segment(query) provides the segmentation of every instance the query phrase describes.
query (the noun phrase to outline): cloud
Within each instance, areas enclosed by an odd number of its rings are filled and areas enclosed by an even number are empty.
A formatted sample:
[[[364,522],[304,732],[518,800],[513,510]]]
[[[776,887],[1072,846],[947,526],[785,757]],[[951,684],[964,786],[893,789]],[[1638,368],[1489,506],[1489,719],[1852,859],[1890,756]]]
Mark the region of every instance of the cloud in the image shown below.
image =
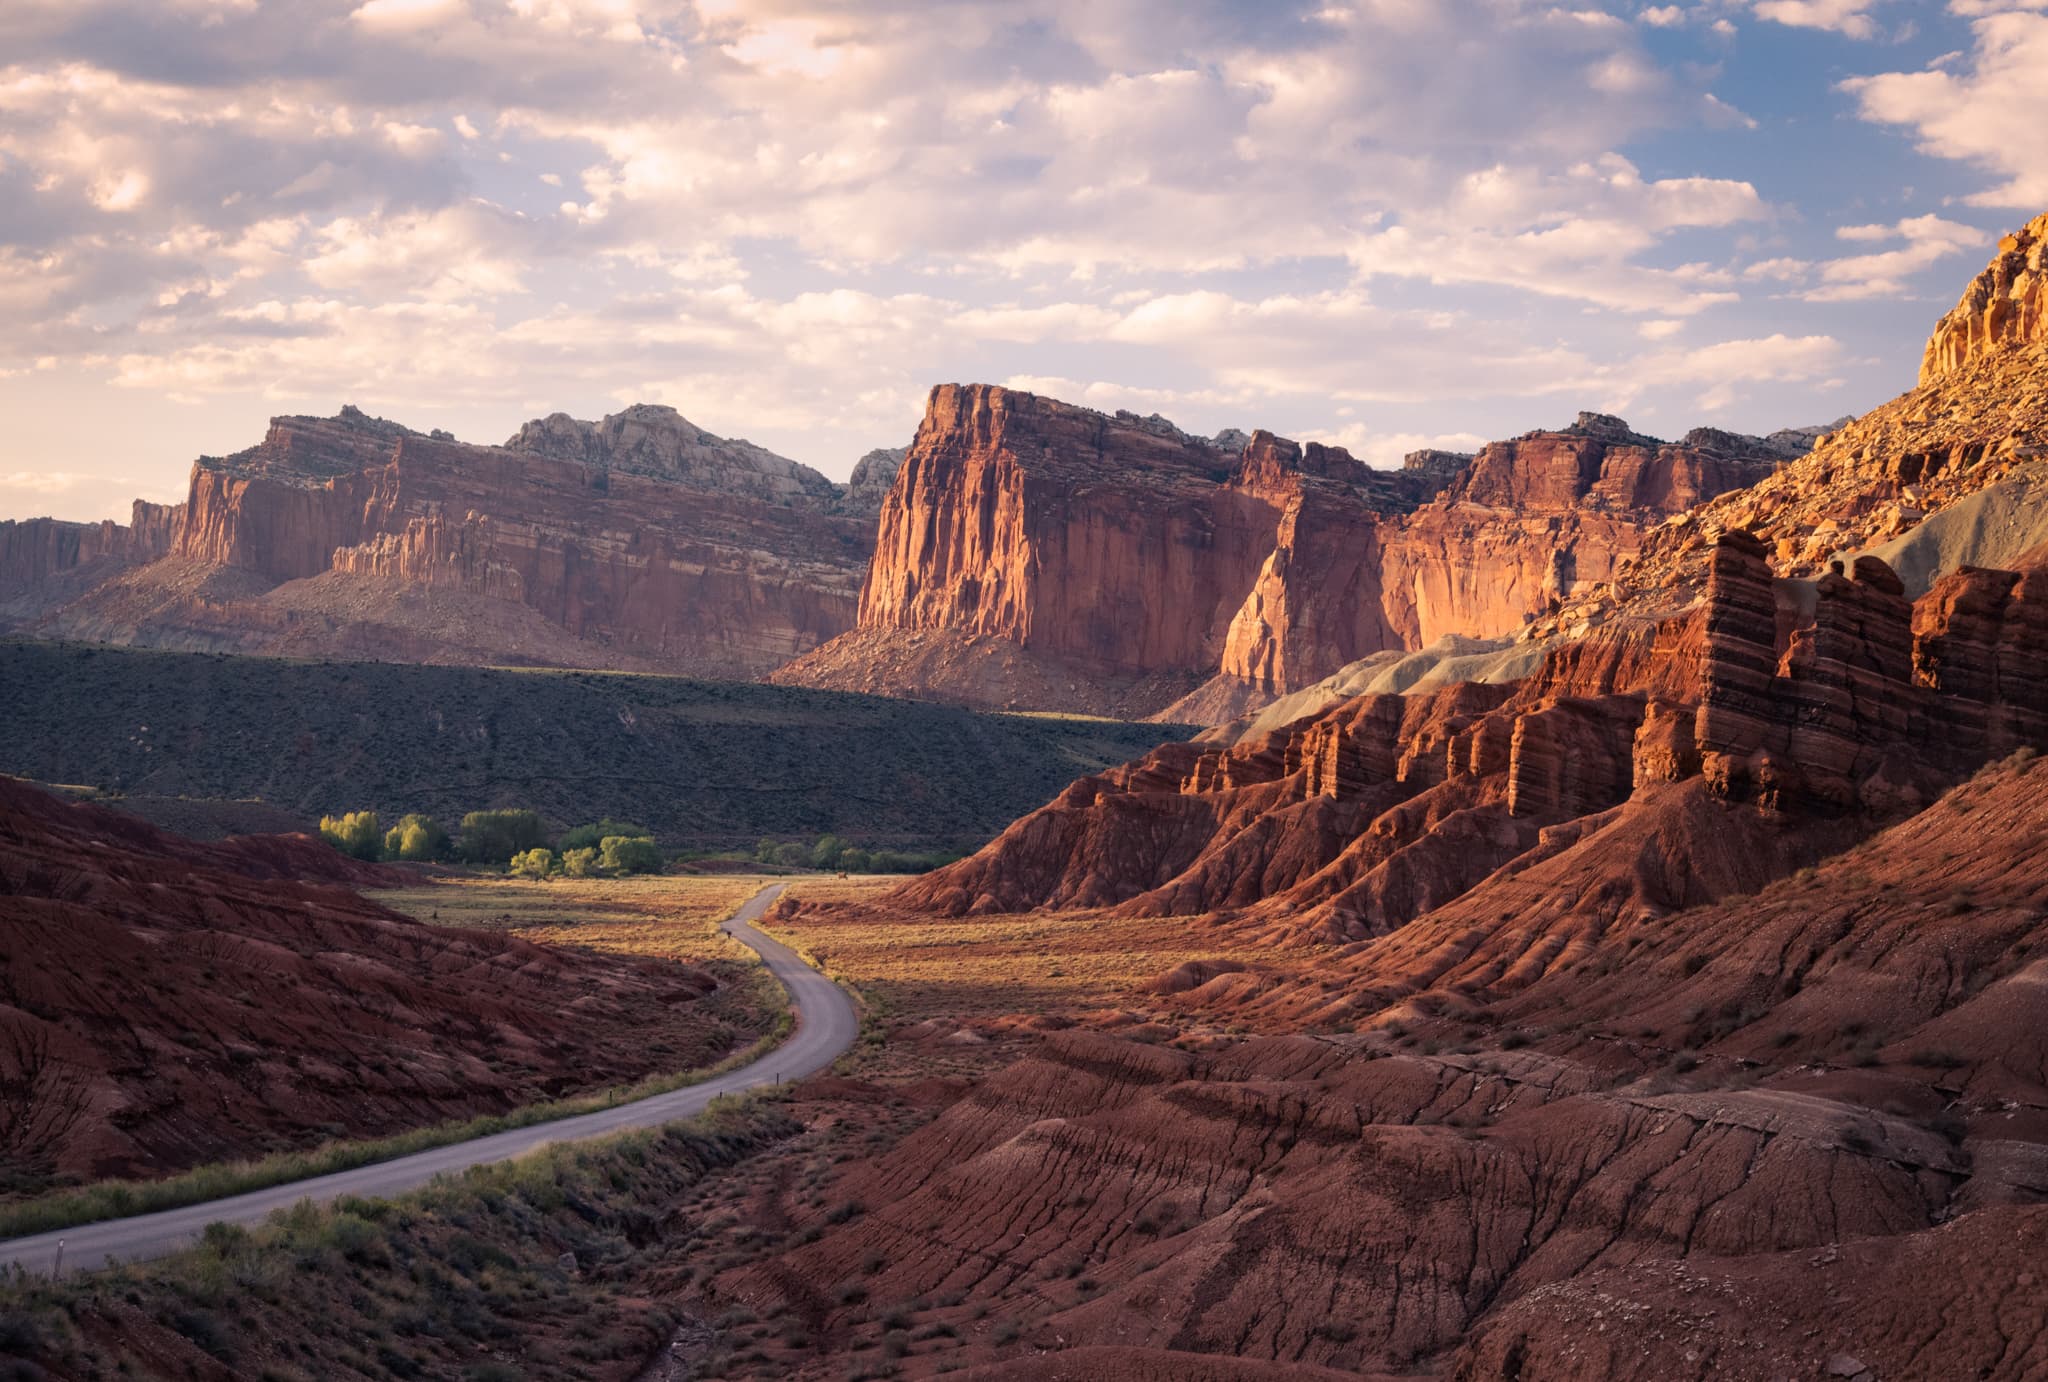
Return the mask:
[[[47,495],[64,493],[94,482],[96,477],[84,473],[60,471],[17,471],[0,474],[0,490],[13,490],[39,495]]]
[[[1950,257],[1984,247],[1991,238],[1975,228],[1930,214],[1887,225],[1842,227],[1836,235],[1852,244],[1903,240],[1897,248],[1827,261],[1818,267],[1819,284],[1799,295],[1813,302],[1839,301],[1903,295],[1908,291],[1906,281],[1912,275]]]
[[[1626,396],[1678,411],[1717,386],[1700,371],[1742,364],[1715,342],[1804,341],[1786,293],[1880,294],[1955,250],[1953,233],[1886,228],[1824,269],[1826,207],[1782,203],[1779,171],[1735,177],[1758,120],[1717,98],[1724,16],[1752,13],[1748,0],[1632,7],[1629,16],[1532,0],[952,0],[306,0],[12,0],[0,21],[0,374],[49,360],[118,389],[122,409],[317,407],[351,398],[403,417],[487,417],[661,398],[708,426],[847,455],[902,436],[933,379],[1017,377],[1071,385],[1085,401],[1379,440],[1469,435],[1522,412]],[[1931,73],[1974,90],[2032,15],[1978,15],[1974,56]],[[2019,178],[2035,154],[1989,152],[1978,125],[1924,129],[1903,114],[1894,122]],[[1908,110],[1872,86],[1857,109]],[[1800,379],[1801,356],[1762,346]]]
[[[1296,440],[1318,442],[1343,448],[1356,458],[1370,465],[1385,469],[1399,468],[1404,457],[1419,450],[1442,450],[1471,453],[1477,451],[1489,439],[1474,433],[1381,432],[1360,423],[1332,429],[1308,431]]]
[[[1855,99],[1862,119],[1912,130],[1922,152],[1981,168],[2003,181],[1967,199],[1974,205],[2036,209],[2048,203],[2048,145],[2033,134],[2048,125],[2048,15],[1973,3],[1957,12],[1974,16],[1974,50],[1960,70],[1936,68],[1852,78],[1839,85]]]
[[[1876,0],[1759,0],[1751,7],[1758,18],[1788,26],[1821,29],[1841,33],[1852,38],[1869,39],[1877,36],[1877,26],[1868,13]]]

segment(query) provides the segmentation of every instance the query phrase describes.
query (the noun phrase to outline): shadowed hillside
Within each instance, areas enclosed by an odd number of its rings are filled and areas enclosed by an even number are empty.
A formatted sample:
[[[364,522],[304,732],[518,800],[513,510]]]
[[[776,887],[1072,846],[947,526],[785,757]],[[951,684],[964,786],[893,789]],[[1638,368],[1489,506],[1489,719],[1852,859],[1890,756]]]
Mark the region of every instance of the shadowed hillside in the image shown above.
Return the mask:
[[[839,693],[625,674],[296,661],[25,643],[0,643],[0,772],[151,796],[265,800],[309,820],[326,811],[367,807],[389,814],[421,810],[447,819],[486,806],[528,806],[563,824],[614,816],[648,824],[669,844],[752,844],[764,835],[840,834],[874,844],[975,845],[1079,775],[1134,757],[1182,732],[1157,725],[998,715]]]

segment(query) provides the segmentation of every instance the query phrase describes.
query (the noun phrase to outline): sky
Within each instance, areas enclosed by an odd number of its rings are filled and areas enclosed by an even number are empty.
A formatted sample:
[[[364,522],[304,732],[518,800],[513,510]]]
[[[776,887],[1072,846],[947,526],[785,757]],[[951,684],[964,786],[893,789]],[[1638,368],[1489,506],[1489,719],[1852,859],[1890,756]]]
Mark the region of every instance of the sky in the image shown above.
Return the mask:
[[[182,498],[192,458],[254,445],[272,414],[365,411],[491,443],[546,412],[596,417],[636,401],[670,404],[710,431],[752,439],[841,479],[868,448],[908,443],[933,383],[987,381],[1170,418],[1193,432],[1252,427],[1342,444],[1377,465],[1423,445],[1471,446],[1603,409],[1664,437],[1704,424],[1758,432],[1861,412],[1911,385],[1926,332],[2007,232],[2048,206],[2048,0],[1718,0],[1573,8],[1510,0],[8,0],[0,6],[0,516],[125,517],[131,498]]]

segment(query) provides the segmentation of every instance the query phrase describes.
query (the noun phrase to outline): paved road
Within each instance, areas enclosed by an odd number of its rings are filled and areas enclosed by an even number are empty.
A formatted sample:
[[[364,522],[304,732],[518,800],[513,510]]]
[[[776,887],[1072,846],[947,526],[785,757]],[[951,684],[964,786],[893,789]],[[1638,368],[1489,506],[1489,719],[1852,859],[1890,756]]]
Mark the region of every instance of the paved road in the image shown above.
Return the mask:
[[[0,1262],[47,1274],[54,1268],[61,1239],[63,1271],[101,1267],[111,1255],[128,1262],[166,1255],[192,1243],[208,1223],[221,1221],[254,1226],[274,1211],[308,1198],[320,1203],[340,1196],[389,1197],[422,1187],[437,1175],[516,1157],[543,1145],[656,1126],[703,1112],[715,1097],[809,1075],[826,1067],[851,1046],[858,1032],[858,1019],[846,993],[794,953],[752,926],[787,885],[764,887],[722,928],[757,951],[788,991],[798,1018],[793,1036],[762,1059],[693,1086],[587,1114],[508,1131],[383,1162],[176,1209],[96,1223],[0,1243]]]

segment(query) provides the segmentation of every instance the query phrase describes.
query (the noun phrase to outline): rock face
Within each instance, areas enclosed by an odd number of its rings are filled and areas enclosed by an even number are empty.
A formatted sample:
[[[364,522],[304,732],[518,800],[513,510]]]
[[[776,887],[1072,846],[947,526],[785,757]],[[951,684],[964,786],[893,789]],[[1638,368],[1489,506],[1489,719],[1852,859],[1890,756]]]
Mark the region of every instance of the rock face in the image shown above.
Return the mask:
[[[1641,874],[1735,867],[1785,831],[1688,783],[1648,788],[1636,806],[1552,833],[1537,863],[1497,871],[1465,898],[1385,937],[1281,963],[1175,969],[1149,996],[1154,1029],[1191,1050],[1069,1029],[983,1080],[887,1153],[852,1168],[797,1212],[783,1251],[720,1277],[723,1297],[758,1310],[809,1310],[813,1329],[858,1330],[863,1316],[830,1286],[855,1279],[880,1300],[960,1300],[1008,1328],[963,1335],[951,1361],[976,1375],[1221,1377],[1264,1364],[1279,1375],[1546,1379],[2035,1376],[2048,1366],[2048,1341],[2036,1327],[2048,1218],[2038,1187],[2048,1136],[2033,1113],[2048,1096],[2039,797],[2048,768],[2016,760],[1990,769],[1859,850],[1720,905],[1645,906]],[[1225,1028],[1271,1034],[1192,1041]]]
[[[581,462],[601,474],[624,474],[673,481],[689,488],[780,504],[827,507],[837,499],[837,487],[819,473],[743,440],[727,440],[701,430],[670,407],[640,404],[593,423],[580,421],[559,413],[526,424],[504,444],[506,450]]]
[[[1212,441],[1186,435],[1162,419],[1102,414],[998,387],[945,385],[937,389],[884,509],[856,633],[776,673],[792,683],[932,695],[1005,706],[1066,681],[1065,707],[1130,713],[1136,685],[1163,691],[1218,679],[1198,701],[1239,706],[1299,689],[1370,653],[1421,647],[1447,634],[1486,637],[1513,632],[1560,597],[1606,581],[1649,526],[1698,501],[1768,475],[1797,445],[1702,431],[1675,445],[1639,436],[1618,420],[1587,414],[1570,428],[1491,445],[1473,459],[1446,452],[1416,453],[1400,472],[1375,471],[1339,449],[1256,433]],[[1013,678],[986,645],[993,640],[1025,650],[1031,675]]]
[[[333,418],[277,418],[261,446],[195,465],[188,502],[173,509],[140,506],[131,528],[0,525],[0,560],[25,583],[6,607],[19,626],[42,635],[193,649],[335,654],[396,660],[540,663],[753,676],[849,628],[871,540],[867,522],[841,510],[842,493],[821,475],[750,444],[712,437],[667,408],[639,406],[592,424],[557,415],[528,424],[503,448],[478,447],[417,433],[350,408]]]
[[[308,836],[248,837],[205,846],[166,835],[130,816],[66,802],[0,779],[0,889],[7,897],[8,944],[0,965],[0,1072],[18,1079],[25,1057],[42,1056],[33,1119],[40,1145],[0,1147],[11,1175],[156,1175],[204,1162],[310,1145],[334,1134],[379,1135],[716,1059],[754,1018],[703,969],[545,949],[500,934],[428,927],[401,918],[338,885],[392,885],[405,875],[351,863]]]
[[[2013,346],[2048,341],[2048,212],[2003,239],[1991,264],[1972,282],[1957,305],[1939,321],[1927,345],[1918,380],[1924,386],[1979,357]]]
[[[878,516],[894,484],[896,475],[908,453],[908,448],[877,448],[862,456],[853,469],[839,502],[840,511],[858,516],[873,517]]]
[[[996,636],[1114,672],[1199,671],[1215,657],[1214,632],[1237,604],[1268,547],[1274,516],[1270,502],[1228,483],[1234,459],[1194,437],[1000,388],[941,386],[932,393],[927,414],[881,514],[876,557],[861,595],[862,626]]]
[[[1821,580],[1806,618],[1781,629],[1782,599],[1754,536],[1731,532],[1715,546],[1704,606],[1658,625],[1619,625],[1553,651],[1537,674],[1511,686],[1457,683],[1427,694],[1358,696],[1273,732],[1225,746],[1170,745],[1114,773],[1083,779],[973,857],[904,886],[891,900],[912,910],[964,913],[1109,906],[1138,916],[1239,910],[1279,938],[1351,939],[1387,933],[1459,897],[1499,869],[1528,867],[1589,820],[1623,807],[1656,813],[1672,784],[1687,784],[1719,803],[1753,803],[1718,829],[1752,842],[1750,858],[1697,866],[1651,887],[1658,906],[1692,903],[1766,879],[1842,829],[1865,832],[1920,807],[1986,761],[2021,747],[2048,747],[2048,701],[2035,674],[2048,650],[2048,611],[2039,604],[2048,550],[2017,572],[1961,572],[1913,607],[1890,569],[1871,557]],[[1812,823],[1806,837],[1772,842],[1757,808]]]

